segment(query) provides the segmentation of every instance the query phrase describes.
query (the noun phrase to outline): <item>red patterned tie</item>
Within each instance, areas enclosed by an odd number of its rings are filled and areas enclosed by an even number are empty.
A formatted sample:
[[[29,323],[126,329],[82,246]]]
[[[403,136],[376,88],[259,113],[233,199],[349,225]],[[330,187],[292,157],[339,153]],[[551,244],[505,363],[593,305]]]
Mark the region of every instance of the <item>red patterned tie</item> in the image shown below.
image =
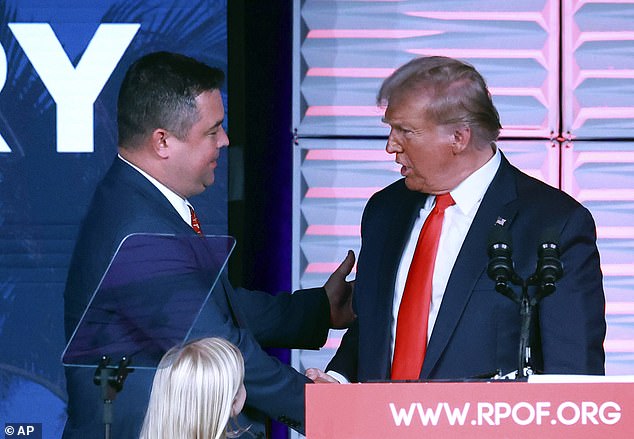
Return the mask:
[[[194,230],[197,234],[201,235],[203,234],[200,225],[199,221],[192,206],[188,205],[191,215],[191,225]]]
[[[408,274],[398,315],[395,345],[391,376],[392,380],[414,380],[419,378],[426,352],[427,342],[428,319],[432,290],[432,280],[439,238],[441,232],[445,209],[455,203],[450,194],[446,193],[437,196],[435,205],[426,220],[419,236]]]

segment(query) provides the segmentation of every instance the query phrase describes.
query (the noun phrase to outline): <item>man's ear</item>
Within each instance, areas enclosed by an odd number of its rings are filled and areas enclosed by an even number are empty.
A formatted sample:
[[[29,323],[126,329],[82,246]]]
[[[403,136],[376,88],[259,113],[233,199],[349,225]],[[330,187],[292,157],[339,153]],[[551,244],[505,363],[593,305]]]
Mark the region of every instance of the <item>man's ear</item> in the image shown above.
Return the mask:
[[[231,416],[237,416],[243,409],[246,398],[246,390],[243,383],[241,384],[239,389],[234,398],[231,408]]]
[[[454,154],[458,154],[465,150],[468,146],[470,142],[472,134],[471,128],[467,125],[463,125],[454,128],[453,132],[451,135],[451,142],[452,150]]]
[[[242,406],[240,405],[240,401],[236,398],[235,397],[232,403],[230,415],[233,417],[238,416],[242,409]]]
[[[165,129],[157,128],[152,132],[151,139],[152,147],[155,154],[162,158],[167,158],[169,155],[169,148],[167,143],[168,133]]]

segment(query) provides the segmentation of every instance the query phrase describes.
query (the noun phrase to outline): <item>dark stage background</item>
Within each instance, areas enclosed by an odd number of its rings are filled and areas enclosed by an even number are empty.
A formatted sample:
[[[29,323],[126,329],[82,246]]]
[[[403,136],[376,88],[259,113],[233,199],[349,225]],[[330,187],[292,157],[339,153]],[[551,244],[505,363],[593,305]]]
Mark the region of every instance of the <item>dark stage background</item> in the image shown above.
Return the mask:
[[[229,150],[229,233],[237,239],[236,247],[229,262],[230,277],[234,285],[276,293],[291,290],[292,218],[292,193],[293,151],[291,102],[292,88],[292,1],[229,0],[228,5],[228,66],[229,134],[231,144]],[[288,428],[283,424],[272,421],[271,434],[274,439],[288,438]],[[269,349],[270,353],[286,363],[291,362],[291,352],[285,349]]]

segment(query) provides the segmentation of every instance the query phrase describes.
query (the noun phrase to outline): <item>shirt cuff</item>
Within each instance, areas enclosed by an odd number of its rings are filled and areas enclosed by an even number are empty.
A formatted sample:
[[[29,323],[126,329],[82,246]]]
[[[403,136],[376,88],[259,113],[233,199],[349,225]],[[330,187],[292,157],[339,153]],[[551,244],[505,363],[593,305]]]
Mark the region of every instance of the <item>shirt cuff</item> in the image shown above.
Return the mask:
[[[336,380],[340,383],[345,384],[350,383],[350,381],[344,376],[343,375],[331,370],[327,371],[326,374],[330,376]]]

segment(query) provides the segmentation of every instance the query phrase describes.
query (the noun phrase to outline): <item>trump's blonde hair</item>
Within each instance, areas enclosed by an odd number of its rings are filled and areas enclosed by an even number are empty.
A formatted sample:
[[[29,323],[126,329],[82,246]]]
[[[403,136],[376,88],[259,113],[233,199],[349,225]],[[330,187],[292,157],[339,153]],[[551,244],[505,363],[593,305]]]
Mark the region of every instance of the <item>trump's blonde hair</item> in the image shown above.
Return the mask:
[[[242,384],[244,376],[244,362],[240,351],[231,343],[221,338],[213,338],[201,339],[169,350],[163,357],[157,369],[154,379],[148,407],[139,439],[221,439],[227,437],[227,428],[232,412],[233,402]]]

